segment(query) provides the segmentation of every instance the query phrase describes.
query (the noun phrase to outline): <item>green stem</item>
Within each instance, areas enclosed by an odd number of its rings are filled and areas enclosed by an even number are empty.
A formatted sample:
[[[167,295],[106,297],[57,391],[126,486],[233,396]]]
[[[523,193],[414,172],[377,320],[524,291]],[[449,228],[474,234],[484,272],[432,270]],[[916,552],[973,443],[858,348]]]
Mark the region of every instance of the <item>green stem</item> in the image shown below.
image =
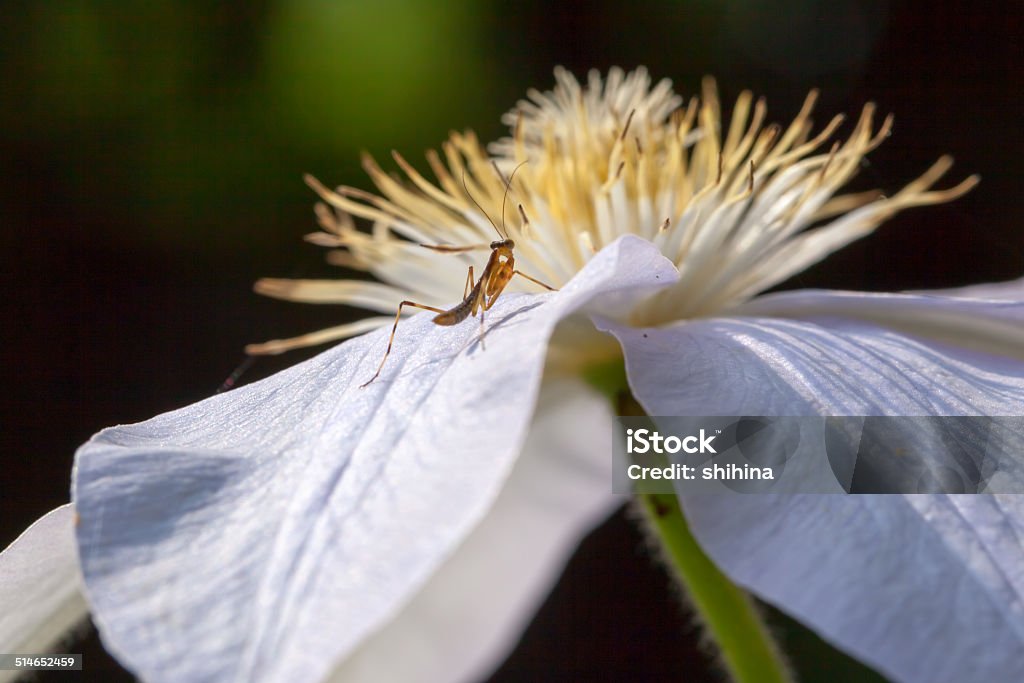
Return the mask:
[[[726,577],[704,553],[691,533],[674,494],[640,494],[639,498],[650,524],[660,540],[671,566],[715,640],[732,679],[738,683],[790,683],[792,678],[780,652],[750,597]]]
[[[792,683],[793,679],[782,655],[750,596],[724,575],[702,550],[691,533],[674,494],[637,494],[652,531],[656,534],[678,581],[683,587],[716,642],[731,678],[737,683]],[[630,392],[622,359],[616,358],[590,368],[585,373],[586,379],[613,402],[619,415],[639,416],[645,413]]]

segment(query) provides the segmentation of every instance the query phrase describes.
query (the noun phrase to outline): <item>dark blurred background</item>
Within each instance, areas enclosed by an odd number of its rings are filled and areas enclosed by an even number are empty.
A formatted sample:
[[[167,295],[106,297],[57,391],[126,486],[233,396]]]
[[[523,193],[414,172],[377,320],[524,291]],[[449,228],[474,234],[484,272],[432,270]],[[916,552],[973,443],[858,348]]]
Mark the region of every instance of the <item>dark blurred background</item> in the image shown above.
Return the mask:
[[[715,74],[727,104],[745,87],[768,97],[769,119],[785,123],[795,114],[809,87],[823,88],[817,121],[842,111],[855,115],[869,99],[897,117],[894,134],[871,158],[855,185],[894,191],[947,151],[959,161],[945,186],[978,171],[982,185],[956,204],[912,211],[785,286],[821,286],[875,290],[942,287],[1024,274],[1022,206],[1021,2],[887,2],[883,0],[781,0],[590,3],[379,0],[376,4],[311,0],[199,1],[9,0],[0,5],[0,220],[3,389],[0,393],[0,547],[36,518],[67,499],[69,471],[75,447],[105,425],[137,421],[208,396],[242,360],[242,345],[326,327],[354,316],[351,310],[283,303],[254,296],[250,284],[260,276],[319,277],[344,275],[322,263],[323,251],[300,240],[313,226],[313,196],[300,179],[308,171],[330,184],[369,185],[358,165],[364,148],[385,161],[392,147],[417,163],[453,129],[474,128],[486,141],[504,134],[498,118],[531,87],[549,89],[558,63],[582,77],[589,68],[648,66],[655,78],[670,77],[685,96],[694,93],[703,74]],[[496,680],[721,680],[662,570],[648,559],[640,535],[621,514],[587,540],[565,578]],[[777,614],[772,617],[806,681],[877,680]],[[86,651],[85,680],[131,680],[103,653],[94,636],[70,651]],[[260,378],[307,356],[299,352],[255,363],[242,380]]]

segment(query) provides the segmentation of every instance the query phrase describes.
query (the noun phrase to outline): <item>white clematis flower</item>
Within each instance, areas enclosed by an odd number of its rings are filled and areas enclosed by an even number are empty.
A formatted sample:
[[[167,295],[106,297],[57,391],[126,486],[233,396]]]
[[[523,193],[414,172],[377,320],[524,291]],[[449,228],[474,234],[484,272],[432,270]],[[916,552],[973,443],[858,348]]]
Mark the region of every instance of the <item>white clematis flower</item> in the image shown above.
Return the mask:
[[[485,352],[474,324],[438,328],[423,314],[402,322],[383,374],[365,390],[387,343],[387,328],[353,339],[278,375],[140,424],[104,430],[78,451],[74,479],[78,548],[88,601],[107,648],[144,680],[473,680],[485,675],[505,656],[577,540],[621,502],[611,495],[611,409],[577,375],[585,366],[623,354],[633,394],[649,414],[1015,415],[1024,407],[1024,301],[1019,284],[961,295],[800,292],[753,297],[863,235],[902,208],[952,199],[971,188],[973,177],[945,192],[928,189],[950,165],[945,158],[897,194],[835,195],[889,130],[867,106],[846,141],[821,151],[840,122],[812,134],[809,102],[789,127],[764,126],[764,103],[742,94],[728,126],[721,126],[713,86],[683,110],[666,80],[652,88],[645,72],[614,72],[583,87],[561,70],[553,93],[535,93],[508,115],[513,137],[492,146],[498,171],[472,135],[455,135],[431,164],[437,187],[396,156],[411,183],[400,182],[367,162],[383,198],[348,188],[317,188],[328,205],[317,208],[323,230],[309,239],[333,248],[332,261],[372,272],[381,283],[263,280],[259,291],[295,301],[348,303],[391,314],[401,299],[451,307],[479,254],[438,254],[415,243],[463,245],[491,241],[494,231],[474,200],[500,221],[506,182],[517,165],[504,227],[516,243],[517,267],[561,289],[554,293],[506,293],[489,312]],[[826,638],[900,681],[1024,680],[1024,509],[1013,498],[928,496],[738,497],[682,498],[694,533],[726,574],[814,628]],[[251,349],[267,353],[356,334],[390,323],[391,315]],[[370,234],[357,231],[351,215],[373,221]]]

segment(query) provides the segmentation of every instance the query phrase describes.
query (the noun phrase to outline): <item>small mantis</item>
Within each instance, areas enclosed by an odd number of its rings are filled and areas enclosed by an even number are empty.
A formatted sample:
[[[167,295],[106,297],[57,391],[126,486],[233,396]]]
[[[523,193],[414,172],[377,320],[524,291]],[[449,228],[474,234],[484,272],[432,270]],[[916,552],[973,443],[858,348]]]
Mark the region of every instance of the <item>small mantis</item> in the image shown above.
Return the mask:
[[[480,338],[483,343],[485,313],[494,305],[512,278],[519,275],[551,291],[556,289],[516,269],[514,255],[515,242],[508,237],[507,230],[503,233],[469,191],[463,170],[463,183],[466,193],[495,229],[500,239],[489,244],[456,246],[419,244],[425,248],[444,253],[457,253],[489,248],[491,253],[479,279],[474,282],[474,268],[469,266],[462,302],[447,310],[403,299],[399,305],[384,356],[376,372],[361,388],[368,386],[379,376],[391,351],[396,331],[404,307],[410,306],[438,313],[431,321],[435,324],[445,326],[456,325],[470,316],[480,316]],[[522,163],[513,170],[507,182],[502,202],[502,227],[505,228],[505,204],[512,180]],[[492,163],[498,175],[502,175],[496,164]],[[525,214],[520,204],[519,209],[525,221]]]

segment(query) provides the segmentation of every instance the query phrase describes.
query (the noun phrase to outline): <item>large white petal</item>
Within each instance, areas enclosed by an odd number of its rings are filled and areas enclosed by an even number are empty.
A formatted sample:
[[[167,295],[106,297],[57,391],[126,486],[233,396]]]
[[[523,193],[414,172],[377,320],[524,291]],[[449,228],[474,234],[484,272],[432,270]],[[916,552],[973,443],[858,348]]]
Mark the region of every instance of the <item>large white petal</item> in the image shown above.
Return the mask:
[[[970,288],[947,291],[949,295],[938,295],[934,292],[911,294],[870,293],[818,290],[801,290],[761,296],[737,308],[733,313],[743,316],[764,316],[811,320],[833,317],[869,322],[910,335],[954,345],[960,348],[1007,356],[1024,360],[1024,295],[1024,286],[1014,287],[1014,282],[992,285],[980,285],[969,295]]]
[[[937,296],[997,300],[1024,301],[1024,277],[1016,280],[971,285],[955,288],[931,290],[922,290],[911,293]]]
[[[810,625],[828,639],[900,681],[938,683],[973,680],[1024,681],[1024,501],[1014,496],[721,495],[680,495],[687,517],[703,548],[731,578]],[[1024,362],[915,339],[856,320],[831,318],[825,320],[719,319],[648,330],[614,329],[625,350],[631,388],[647,412],[656,415],[979,415],[1020,415],[1024,407]],[[990,327],[991,339],[1013,342],[999,331],[1007,316],[1019,315],[1019,309],[949,301],[950,307],[977,306],[966,318]],[[936,305],[915,299],[913,309],[941,317]]]
[[[74,509],[69,503],[48,513],[34,523],[0,554],[0,651],[7,653],[45,653],[52,648],[86,617],[88,609],[81,591],[81,580],[73,535]],[[13,680],[20,672],[0,670],[0,681]]]
[[[397,682],[476,681],[484,679],[509,654],[538,605],[547,594],[581,536],[601,521],[625,500],[611,493],[611,408],[606,399],[578,381],[564,380],[544,385],[524,449],[491,510],[440,569],[391,623],[366,641],[331,678],[337,681]]]
[[[365,390],[358,387],[373,374],[387,340],[387,329],[354,339],[268,379],[133,426],[106,429],[78,451],[73,494],[81,519],[77,535],[86,587],[104,643],[127,666],[147,680],[317,680],[396,614],[466,537],[494,502],[522,447],[537,392],[549,336],[558,320],[594,300],[625,299],[672,280],[676,271],[648,242],[626,237],[603,251],[560,293],[540,296],[507,295],[488,314],[486,351],[475,341],[479,330],[473,320],[454,327],[432,326],[429,315],[416,315],[402,324],[382,376]]]
[[[724,494],[681,496],[685,513],[702,547],[731,578],[820,632],[822,636],[898,681],[910,683],[1024,682],[1024,497],[1017,495],[806,495],[783,496]]]
[[[1003,416],[1024,414],[1024,361],[911,337],[865,322],[836,317],[795,320],[764,318],[722,318],[701,320],[662,328],[640,329],[605,323],[624,346],[629,382],[638,400],[651,415],[982,415]],[[1007,319],[978,317],[972,321],[981,336],[984,322],[991,324],[991,346],[1015,347]],[[1018,315],[1024,312],[1024,305],[997,303]],[[934,300],[968,306],[975,302],[964,299]],[[967,345],[978,345],[978,335],[964,338]],[[1024,347],[1024,335],[1017,335],[1016,344]],[[937,307],[929,312],[951,316]]]

